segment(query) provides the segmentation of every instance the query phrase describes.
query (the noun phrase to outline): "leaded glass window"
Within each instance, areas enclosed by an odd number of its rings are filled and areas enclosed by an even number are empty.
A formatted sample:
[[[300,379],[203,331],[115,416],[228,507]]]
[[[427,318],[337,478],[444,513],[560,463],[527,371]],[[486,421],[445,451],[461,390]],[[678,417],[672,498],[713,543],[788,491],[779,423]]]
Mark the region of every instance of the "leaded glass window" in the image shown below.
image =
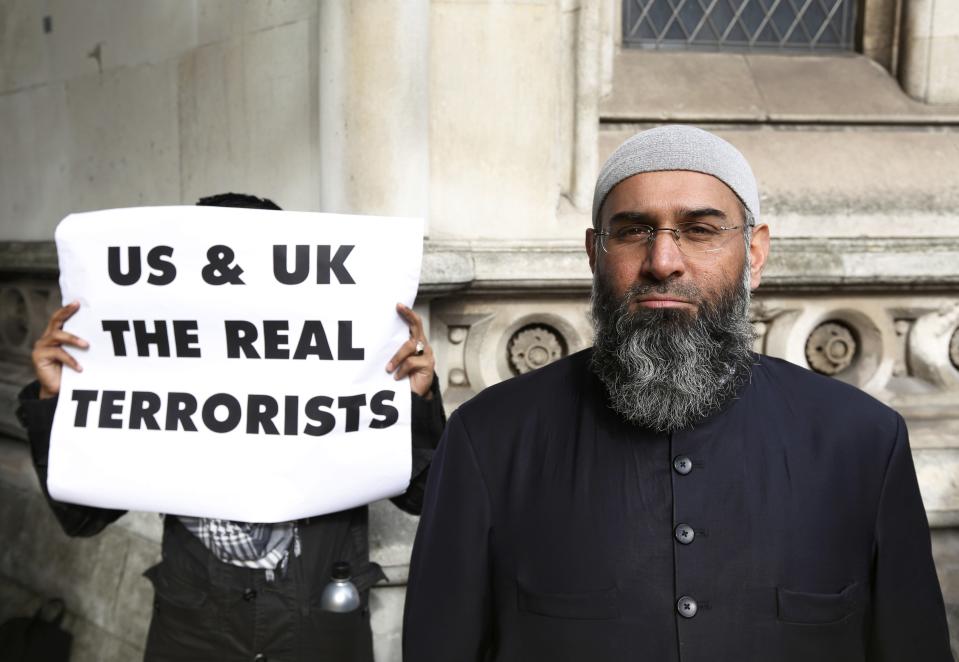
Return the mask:
[[[854,49],[857,0],[624,0],[623,28],[625,46],[654,49],[777,51],[845,51]]]

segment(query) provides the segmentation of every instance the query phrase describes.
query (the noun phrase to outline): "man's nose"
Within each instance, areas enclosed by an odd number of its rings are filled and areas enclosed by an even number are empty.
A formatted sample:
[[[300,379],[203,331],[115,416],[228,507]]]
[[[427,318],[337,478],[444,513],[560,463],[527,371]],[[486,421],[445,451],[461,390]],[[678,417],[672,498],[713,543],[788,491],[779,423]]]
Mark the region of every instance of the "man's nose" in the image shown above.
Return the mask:
[[[642,264],[642,274],[651,280],[664,281],[673,277],[681,276],[685,270],[685,261],[672,232],[658,232],[652,237],[651,242],[647,247],[645,259]]]

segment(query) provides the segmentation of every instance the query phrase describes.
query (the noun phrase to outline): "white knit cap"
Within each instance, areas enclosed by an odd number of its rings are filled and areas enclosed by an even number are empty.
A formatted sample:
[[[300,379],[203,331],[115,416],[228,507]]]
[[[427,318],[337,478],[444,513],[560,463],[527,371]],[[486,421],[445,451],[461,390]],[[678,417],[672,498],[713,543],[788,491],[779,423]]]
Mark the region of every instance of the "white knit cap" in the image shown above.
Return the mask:
[[[760,204],[757,184],[751,168],[743,155],[730,143],[711,133],[694,127],[682,125],[668,125],[640,132],[626,141],[616,149],[603,166],[596,184],[593,201],[593,225],[597,226],[599,213],[603,203],[611,190],[622,181],[638,173],[674,170],[694,171],[714,176],[725,184],[736,194],[758,223],[760,216]]]

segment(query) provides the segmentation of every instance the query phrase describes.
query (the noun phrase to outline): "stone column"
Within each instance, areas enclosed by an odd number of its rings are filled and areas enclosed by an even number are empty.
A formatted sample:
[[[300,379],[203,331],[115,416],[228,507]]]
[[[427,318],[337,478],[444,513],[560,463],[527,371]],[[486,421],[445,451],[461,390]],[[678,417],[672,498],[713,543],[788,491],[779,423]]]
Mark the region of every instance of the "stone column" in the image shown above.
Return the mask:
[[[319,3],[319,100],[320,204],[321,211],[429,217],[429,90],[430,0],[324,0]]]
[[[429,125],[430,0],[318,0],[318,81],[320,180],[320,211],[329,212],[407,216],[428,219],[430,170]],[[388,570],[389,584],[375,587],[370,596],[376,660],[399,660],[405,577],[416,521],[384,501],[370,506],[371,556]],[[429,335],[429,301],[421,298],[415,308],[423,318]]]
[[[587,210],[591,208],[593,191],[599,167],[597,149],[599,126],[599,101],[601,88],[602,52],[601,36],[602,0],[580,0],[577,28],[576,51],[576,78],[573,167],[571,193],[571,200],[577,208]]]
[[[955,0],[904,0],[899,75],[903,87],[908,94],[919,101],[932,104],[950,104],[959,103],[959,3]]]

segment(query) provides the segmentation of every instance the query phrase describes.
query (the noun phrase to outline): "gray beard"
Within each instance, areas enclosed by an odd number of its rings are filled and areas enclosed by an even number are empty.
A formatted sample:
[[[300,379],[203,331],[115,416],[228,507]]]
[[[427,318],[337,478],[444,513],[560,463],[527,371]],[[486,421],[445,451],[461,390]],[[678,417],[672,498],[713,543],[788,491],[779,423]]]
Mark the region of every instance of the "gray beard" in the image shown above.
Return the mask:
[[[753,360],[752,349],[754,333],[749,317],[749,270],[747,264],[737,286],[724,293],[715,302],[705,301],[697,289],[667,281],[656,285],[634,285],[619,302],[598,277],[594,277],[591,310],[595,330],[592,369],[606,387],[610,407],[632,423],[663,432],[689,428],[720,409],[735,395],[739,387],[749,376]],[[628,306],[634,298],[654,291],[663,294],[670,293],[698,303],[698,314],[683,310],[639,308],[631,313]]]

